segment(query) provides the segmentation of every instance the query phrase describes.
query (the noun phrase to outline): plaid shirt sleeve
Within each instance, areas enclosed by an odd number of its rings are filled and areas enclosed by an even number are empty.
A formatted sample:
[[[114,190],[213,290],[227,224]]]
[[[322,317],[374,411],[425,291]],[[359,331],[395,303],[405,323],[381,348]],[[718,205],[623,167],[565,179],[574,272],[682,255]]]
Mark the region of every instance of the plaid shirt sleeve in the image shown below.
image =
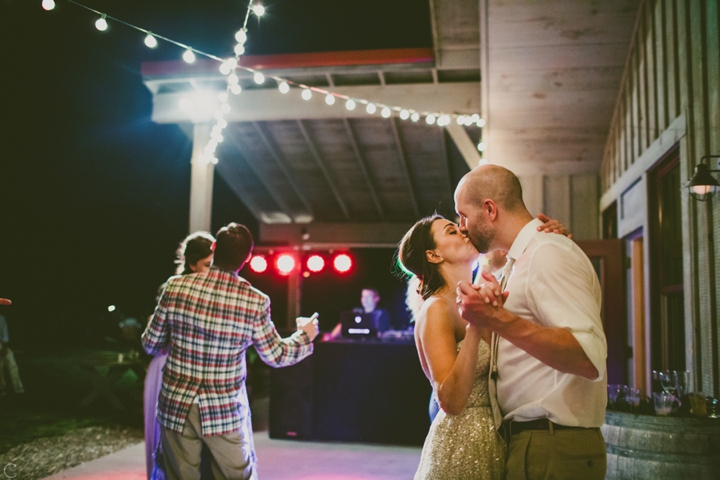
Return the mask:
[[[167,287],[162,294],[151,320],[141,338],[143,347],[148,354],[152,355],[156,355],[167,345],[169,337],[169,328],[167,322],[167,307],[169,303],[167,291]]]
[[[253,331],[253,343],[260,358],[267,364],[273,367],[280,367],[289,366],[297,363],[313,353],[313,345],[306,333],[302,331],[298,331],[286,338],[281,338],[270,316],[270,300],[266,297],[264,307],[256,319]]]

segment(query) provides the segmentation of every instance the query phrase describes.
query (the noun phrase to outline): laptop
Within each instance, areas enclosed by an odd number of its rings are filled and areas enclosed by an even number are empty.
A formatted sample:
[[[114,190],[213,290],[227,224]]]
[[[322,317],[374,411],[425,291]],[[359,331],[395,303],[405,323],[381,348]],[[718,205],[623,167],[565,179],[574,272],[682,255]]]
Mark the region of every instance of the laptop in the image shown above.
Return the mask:
[[[342,334],[343,338],[377,338],[377,327],[373,313],[365,313],[358,309],[346,311],[341,313]]]

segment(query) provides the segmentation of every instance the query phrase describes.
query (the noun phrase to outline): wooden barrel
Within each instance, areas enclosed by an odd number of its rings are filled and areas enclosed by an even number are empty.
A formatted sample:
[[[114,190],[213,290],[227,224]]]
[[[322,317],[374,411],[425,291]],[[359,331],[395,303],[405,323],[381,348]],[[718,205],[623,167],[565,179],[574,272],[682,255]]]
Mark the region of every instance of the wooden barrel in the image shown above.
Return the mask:
[[[720,479],[720,419],[663,417],[608,411],[606,415],[606,421],[601,429],[606,443],[607,457],[607,479]]]

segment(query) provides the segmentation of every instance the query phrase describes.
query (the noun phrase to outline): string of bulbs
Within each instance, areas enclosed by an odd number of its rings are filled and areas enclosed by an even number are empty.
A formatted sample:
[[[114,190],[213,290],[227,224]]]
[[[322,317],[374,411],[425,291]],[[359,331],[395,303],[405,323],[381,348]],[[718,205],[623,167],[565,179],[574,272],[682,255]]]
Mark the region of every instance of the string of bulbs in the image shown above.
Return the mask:
[[[211,59],[220,63],[219,71],[226,76],[227,90],[218,94],[219,108],[214,114],[216,122],[211,131],[211,139],[204,148],[200,161],[207,163],[217,164],[216,149],[223,140],[222,132],[229,122],[223,117],[232,110],[228,100],[230,94],[239,95],[242,91],[236,71],[240,70],[252,73],[254,82],[261,86],[266,80],[266,75],[259,70],[240,65],[239,59],[245,52],[245,44],[247,40],[247,25],[251,12],[258,18],[265,14],[265,7],[254,0],[249,0],[242,28],[235,33],[234,57],[226,58],[219,57],[111,16],[82,4],[74,0],[64,0],[100,16],[95,23],[96,30],[103,32],[108,30],[108,19],[145,34],[144,43],[148,48],[157,48],[159,39],[183,49],[182,59],[189,64],[194,63],[198,55]],[[451,113],[420,111],[348,96],[322,88],[306,85],[273,75],[268,75],[272,80],[276,81],[281,94],[288,94],[293,86],[301,91],[301,97],[307,101],[311,100],[314,92],[323,96],[327,105],[332,106],[339,100],[345,102],[345,108],[352,111],[362,104],[368,114],[373,115],[379,110],[382,118],[390,118],[395,112],[400,119],[418,122],[422,116],[428,125],[447,126],[454,120],[460,125],[483,127],[486,121],[477,114],[467,115]],[[56,0],[42,0],[42,8],[48,12],[56,8]],[[183,98],[180,102],[180,107],[187,110],[191,107],[189,99]],[[485,151],[485,143],[481,141],[477,146],[479,151]]]

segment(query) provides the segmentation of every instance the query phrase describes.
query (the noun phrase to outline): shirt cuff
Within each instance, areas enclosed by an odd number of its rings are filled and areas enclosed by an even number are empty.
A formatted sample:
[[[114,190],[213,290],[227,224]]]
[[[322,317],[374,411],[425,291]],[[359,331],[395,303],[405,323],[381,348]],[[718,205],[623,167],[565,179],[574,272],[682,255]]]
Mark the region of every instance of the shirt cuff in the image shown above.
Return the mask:
[[[598,373],[598,377],[590,381],[597,382],[601,381],[605,378],[606,368],[607,349],[604,342],[599,339],[597,335],[592,332],[584,331],[571,332],[580,345],[587,357],[595,367]]]

